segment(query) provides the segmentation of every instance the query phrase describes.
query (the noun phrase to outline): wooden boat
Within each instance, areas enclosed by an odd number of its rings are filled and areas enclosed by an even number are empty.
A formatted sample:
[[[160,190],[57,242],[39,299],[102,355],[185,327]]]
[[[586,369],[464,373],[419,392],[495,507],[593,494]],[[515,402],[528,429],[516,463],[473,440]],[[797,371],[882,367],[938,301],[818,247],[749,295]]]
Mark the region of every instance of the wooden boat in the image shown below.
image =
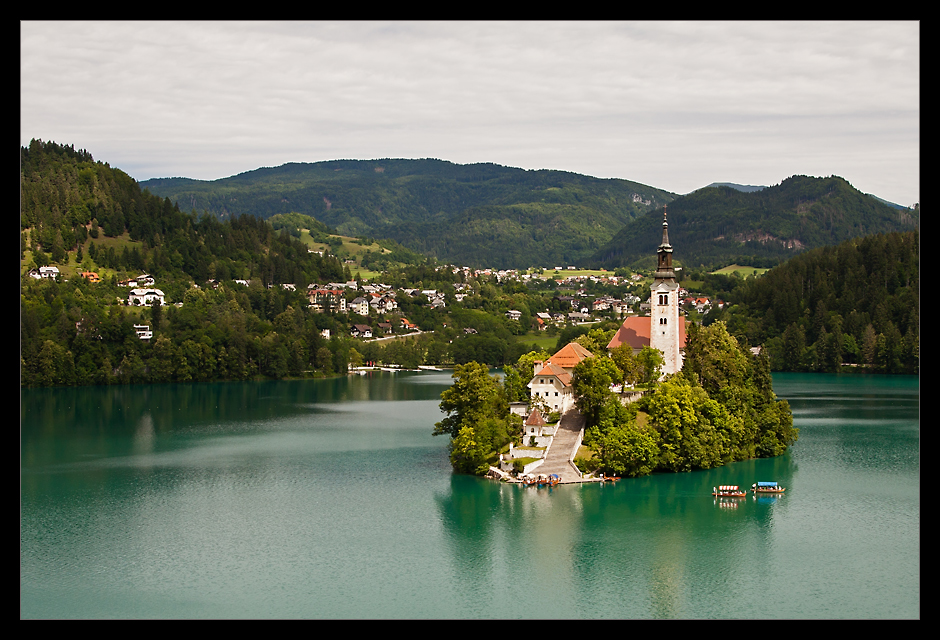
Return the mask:
[[[716,488],[713,486],[713,496],[718,497],[746,497],[747,494],[746,490],[742,490],[736,485],[723,485]]]
[[[785,490],[785,488],[781,487],[775,482],[758,482],[752,485],[752,490],[756,495],[765,494],[782,494]]]

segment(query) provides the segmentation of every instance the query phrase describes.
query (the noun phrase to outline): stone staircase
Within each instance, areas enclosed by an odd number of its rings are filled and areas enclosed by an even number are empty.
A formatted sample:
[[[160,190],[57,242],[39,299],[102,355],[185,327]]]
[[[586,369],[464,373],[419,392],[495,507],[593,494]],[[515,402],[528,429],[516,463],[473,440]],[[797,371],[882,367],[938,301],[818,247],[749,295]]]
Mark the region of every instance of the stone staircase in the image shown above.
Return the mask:
[[[576,408],[572,408],[563,415],[551,446],[544,462],[533,472],[539,474],[558,474],[561,478],[560,483],[577,483],[582,481],[580,473],[573,464],[569,461],[575,449],[579,444],[579,434],[585,423],[584,418]]]

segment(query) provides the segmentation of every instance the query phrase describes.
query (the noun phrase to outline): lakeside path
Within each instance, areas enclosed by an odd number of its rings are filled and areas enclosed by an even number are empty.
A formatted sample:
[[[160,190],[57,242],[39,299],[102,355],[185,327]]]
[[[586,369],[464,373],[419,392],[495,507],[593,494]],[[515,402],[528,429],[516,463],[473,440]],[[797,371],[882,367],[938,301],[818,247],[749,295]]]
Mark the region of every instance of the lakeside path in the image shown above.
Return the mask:
[[[540,474],[557,474],[561,477],[560,484],[583,482],[580,473],[569,460],[571,459],[576,447],[580,444],[578,436],[585,423],[585,419],[576,408],[572,408],[563,415],[557,432],[544,463],[534,472]]]

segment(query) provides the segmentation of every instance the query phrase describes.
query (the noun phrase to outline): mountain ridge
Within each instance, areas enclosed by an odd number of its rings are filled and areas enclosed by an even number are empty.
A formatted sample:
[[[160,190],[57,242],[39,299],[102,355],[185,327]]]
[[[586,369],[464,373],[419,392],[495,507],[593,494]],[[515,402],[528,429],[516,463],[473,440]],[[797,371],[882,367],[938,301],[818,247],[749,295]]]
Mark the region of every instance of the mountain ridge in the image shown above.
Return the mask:
[[[294,163],[258,169],[211,182],[177,178],[142,181],[141,187],[178,203],[182,208],[206,211],[221,218],[249,212],[264,219],[276,214],[296,212],[309,215],[349,236],[385,237],[443,261],[502,268],[586,261],[626,223],[675,198],[676,194],[631,181],[614,178],[599,178],[557,170],[529,170],[490,163],[459,164],[437,159],[384,159],[376,160],[338,160],[313,163]]]
[[[806,249],[840,243],[848,239],[872,234],[915,229],[919,226],[919,209],[895,209],[875,198],[857,190],[841,177],[820,178],[797,175],[759,191],[745,192],[727,186],[702,188],[668,203],[669,237],[676,250],[675,259],[686,264],[709,265],[728,260],[759,266],[771,266]],[[651,262],[662,237],[663,209],[658,209],[626,226],[593,258],[592,264],[609,268]]]

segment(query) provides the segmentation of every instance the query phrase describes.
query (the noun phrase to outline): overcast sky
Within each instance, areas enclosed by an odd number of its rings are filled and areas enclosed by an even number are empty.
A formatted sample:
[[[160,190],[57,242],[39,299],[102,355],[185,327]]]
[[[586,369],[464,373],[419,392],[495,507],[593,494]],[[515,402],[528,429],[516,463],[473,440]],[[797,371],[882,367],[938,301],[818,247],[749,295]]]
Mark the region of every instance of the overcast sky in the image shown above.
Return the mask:
[[[906,206],[919,201],[920,95],[920,24],[916,22],[307,22],[21,22],[21,145],[36,137],[85,149],[137,179],[177,176],[211,180],[266,166],[337,159],[438,158],[460,163],[489,162],[529,169],[547,168],[631,180],[681,194],[717,181],[771,186],[794,174],[843,177],[860,190]]]

